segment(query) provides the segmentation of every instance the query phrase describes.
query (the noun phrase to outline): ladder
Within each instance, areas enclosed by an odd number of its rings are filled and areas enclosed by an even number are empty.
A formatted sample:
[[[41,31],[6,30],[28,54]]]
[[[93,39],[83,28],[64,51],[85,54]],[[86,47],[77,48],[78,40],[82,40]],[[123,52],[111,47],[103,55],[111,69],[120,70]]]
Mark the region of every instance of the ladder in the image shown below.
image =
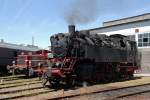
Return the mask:
[[[73,68],[76,62],[76,58],[74,58],[68,57],[70,58],[65,57],[63,61],[62,67],[60,68],[67,70],[73,70]]]

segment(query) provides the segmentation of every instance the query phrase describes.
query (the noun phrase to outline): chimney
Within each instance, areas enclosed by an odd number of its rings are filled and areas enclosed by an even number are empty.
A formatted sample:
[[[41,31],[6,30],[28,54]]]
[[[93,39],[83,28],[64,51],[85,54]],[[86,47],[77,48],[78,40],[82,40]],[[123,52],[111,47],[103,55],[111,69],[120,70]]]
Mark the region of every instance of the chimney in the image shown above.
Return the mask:
[[[71,35],[74,35],[75,31],[75,25],[70,25],[68,26],[69,32]]]

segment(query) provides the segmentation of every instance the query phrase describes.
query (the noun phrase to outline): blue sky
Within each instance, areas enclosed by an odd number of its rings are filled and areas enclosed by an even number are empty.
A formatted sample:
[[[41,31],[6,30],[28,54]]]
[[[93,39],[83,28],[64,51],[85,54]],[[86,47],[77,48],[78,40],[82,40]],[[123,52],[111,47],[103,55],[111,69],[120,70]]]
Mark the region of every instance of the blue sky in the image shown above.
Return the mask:
[[[64,17],[66,13],[65,12],[72,8],[76,0],[0,0],[0,39],[5,39],[3,40],[10,43],[23,44],[31,44],[32,40],[32,36],[34,36],[35,40],[35,44],[41,47],[45,48],[50,45],[49,39],[50,35],[60,32],[67,32],[67,27],[68,23],[65,21]],[[94,28],[102,26],[102,22],[107,21],[133,16],[142,14],[146,13],[150,13],[150,0],[98,0],[98,9],[97,18],[89,23],[83,24],[77,24],[77,29],[81,29]],[[90,9],[90,6],[87,7]],[[75,6],[74,9],[76,8]]]

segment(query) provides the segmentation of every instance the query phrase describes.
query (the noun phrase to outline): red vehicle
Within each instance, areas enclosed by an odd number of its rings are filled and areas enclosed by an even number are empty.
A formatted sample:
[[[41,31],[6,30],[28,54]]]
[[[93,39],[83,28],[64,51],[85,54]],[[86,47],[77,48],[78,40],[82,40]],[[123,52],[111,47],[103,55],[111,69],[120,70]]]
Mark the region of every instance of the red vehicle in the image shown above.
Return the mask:
[[[49,60],[48,57],[49,51],[45,50],[41,50],[27,54],[22,53],[22,54],[17,56],[16,61],[13,61],[13,65],[12,66],[8,66],[9,73],[10,72],[14,74],[20,74],[18,73],[24,74],[28,76],[39,75],[37,76],[41,75],[43,70],[48,67],[47,61]]]

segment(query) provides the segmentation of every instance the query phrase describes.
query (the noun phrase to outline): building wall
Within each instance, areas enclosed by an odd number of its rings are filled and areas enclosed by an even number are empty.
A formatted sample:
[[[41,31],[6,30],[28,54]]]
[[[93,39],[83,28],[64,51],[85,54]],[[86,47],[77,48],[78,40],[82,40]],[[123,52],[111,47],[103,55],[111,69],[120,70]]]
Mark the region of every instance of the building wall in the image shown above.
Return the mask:
[[[139,51],[140,51],[142,55],[141,60],[141,72],[144,73],[150,73],[150,48],[140,48]]]

